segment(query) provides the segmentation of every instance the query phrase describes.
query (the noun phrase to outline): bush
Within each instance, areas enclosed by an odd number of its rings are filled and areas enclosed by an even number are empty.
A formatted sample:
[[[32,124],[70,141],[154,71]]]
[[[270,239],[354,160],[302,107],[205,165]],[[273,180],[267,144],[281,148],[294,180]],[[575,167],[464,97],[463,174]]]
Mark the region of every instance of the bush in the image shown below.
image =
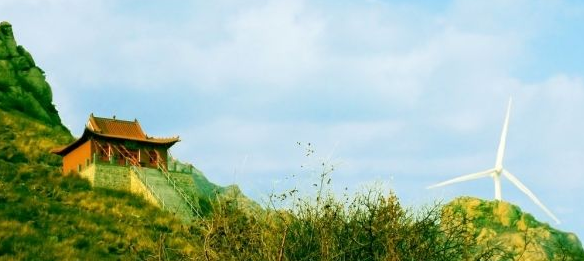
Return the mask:
[[[482,253],[468,227],[468,220],[459,215],[443,215],[439,203],[416,211],[402,207],[396,195],[392,193],[386,196],[380,190],[372,189],[356,194],[352,199],[347,198],[339,199],[329,191],[330,175],[335,168],[322,163],[323,171],[315,185],[316,191],[315,198],[298,198],[298,189],[292,189],[283,193],[271,195],[265,213],[247,213],[237,205],[236,197],[212,202],[212,214],[197,222],[192,233],[194,240],[203,246],[202,260],[465,260]],[[285,205],[291,206],[286,208],[275,207]]]

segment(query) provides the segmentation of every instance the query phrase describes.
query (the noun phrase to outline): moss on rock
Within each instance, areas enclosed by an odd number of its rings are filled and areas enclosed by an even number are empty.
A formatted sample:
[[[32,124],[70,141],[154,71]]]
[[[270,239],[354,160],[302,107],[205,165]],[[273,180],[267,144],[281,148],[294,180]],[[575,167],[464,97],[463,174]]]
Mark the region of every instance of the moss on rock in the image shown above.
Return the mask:
[[[17,45],[13,34],[12,27],[8,22],[0,22],[0,109],[7,111],[17,111],[35,119],[54,126],[59,126],[63,127],[61,120],[52,101],[52,92],[50,86],[47,82],[43,70],[37,67],[31,55],[24,47]]]
[[[0,58],[6,58],[18,55],[17,46],[16,42],[13,35],[12,28],[11,24],[5,21],[1,22],[0,23],[0,38],[2,47],[0,47],[1,51],[0,52]]]

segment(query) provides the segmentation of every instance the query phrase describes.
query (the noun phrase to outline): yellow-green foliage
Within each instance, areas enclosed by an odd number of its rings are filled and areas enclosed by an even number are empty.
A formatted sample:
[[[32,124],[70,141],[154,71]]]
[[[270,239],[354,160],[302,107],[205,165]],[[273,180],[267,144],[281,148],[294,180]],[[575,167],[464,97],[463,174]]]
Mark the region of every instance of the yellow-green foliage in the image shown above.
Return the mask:
[[[59,156],[49,154],[50,149],[66,144],[73,140],[70,132],[60,125],[52,126],[26,116],[17,112],[7,112],[0,110],[0,159],[12,162],[42,162],[52,165],[59,165],[61,161]]]
[[[120,256],[127,260],[150,259],[180,259],[194,254],[198,249],[189,241],[188,229],[181,221],[169,214],[147,203],[142,199],[128,193],[102,189],[92,190],[88,182],[78,177],[71,176],[65,177],[60,174],[57,168],[39,164],[8,163],[0,159],[0,259],[12,257],[21,260],[43,259],[48,260],[68,260],[79,259],[84,260],[115,259]]]
[[[71,176],[65,177],[60,172],[61,157],[49,154],[49,150],[60,145],[66,144],[73,140],[68,131],[60,125],[51,125],[15,111],[6,112],[0,109],[0,260],[8,259],[25,260],[91,260],[114,259],[121,257],[126,260],[153,259],[182,259],[197,252],[196,245],[189,241],[189,228],[169,213],[161,211],[137,196],[118,191],[99,189],[91,189],[89,182],[78,177]]]
[[[490,201],[469,197],[460,197],[445,206],[443,210],[444,214],[452,215],[454,213],[460,214],[470,221],[467,225],[473,232],[480,245],[489,245],[494,246],[502,252],[492,254],[494,260],[584,260],[584,251],[581,243],[574,234],[560,231],[551,227],[547,224],[538,222],[528,213],[523,213],[520,208],[504,201]]]

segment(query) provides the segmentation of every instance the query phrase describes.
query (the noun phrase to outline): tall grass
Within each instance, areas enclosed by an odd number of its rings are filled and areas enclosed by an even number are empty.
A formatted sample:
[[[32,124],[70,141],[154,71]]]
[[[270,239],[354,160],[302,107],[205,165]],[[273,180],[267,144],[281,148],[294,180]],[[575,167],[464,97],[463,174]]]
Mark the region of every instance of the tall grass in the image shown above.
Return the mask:
[[[434,204],[415,209],[403,207],[394,193],[372,188],[356,193],[353,197],[338,196],[331,192],[331,174],[335,168],[323,162],[311,197],[300,196],[297,188],[270,195],[264,212],[251,213],[243,210],[235,198],[216,201],[212,204],[212,214],[198,221],[191,232],[191,241],[201,246],[203,252],[194,257],[195,260],[313,260],[334,261],[357,260],[387,260],[391,261],[412,260],[553,260],[584,260],[583,248],[574,245],[574,240],[568,241],[569,237],[561,236],[543,239],[533,233],[536,228],[529,228],[522,233],[508,227],[501,237],[484,233],[498,233],[489,228],[499,226],[492,211],[479,214],[467,212],[462,205],[448,205]],[[507,240],[520,236],[521,247],[516,247]],[[537,227],[542,232],[561,233],[548,227]],[[533,249],[542,247],[548,250],[533,253]],[[306,155],[310,155],[315,151],[309,148]]]
[[[478,248],[467,220],[458,215],[444,215],[439,204],[416,210],[402,207],[396,195],[392,193],[386,194],[379,190],[371,189],[358,193],[352,198],[339,198],[330,191],[332,167],[323,162],[319,179],[315,184],[315,197],[300,197],[296,188],[277,194],[272,194],[264,212],[253,215],[242,211],[234,201],[225,200],[213,203],[213,214],[199,221],[196,226],[199,229],[192,233],[194,240],[203,246],[203,254],[196,258],[202,260],[371,260],[467,260],[483,255],[485,250]],[[277,206],[290,206],[284,208]]]

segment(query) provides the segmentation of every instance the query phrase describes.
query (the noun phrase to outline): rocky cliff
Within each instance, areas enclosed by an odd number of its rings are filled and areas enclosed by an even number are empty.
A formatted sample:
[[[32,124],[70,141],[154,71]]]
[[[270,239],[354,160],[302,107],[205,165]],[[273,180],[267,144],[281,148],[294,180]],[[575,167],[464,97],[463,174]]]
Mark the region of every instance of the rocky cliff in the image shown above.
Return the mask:
[[[52,94],[51,89],[45,78],[44,71],[37,67],[31,55],[21,46],[16,43],[12,30],[12,26],[7,22],[0,22],[0,109],[7,111],[16,111],[53,126],[57,125],[61,126],[61,120],[54,105],[52,103]]]
[[[519,207],[504,201],[490,201],[469,197],[459,197],[443,207],[443,215],[450,216],[454,214],[459,214],[466,220],[470,230],[474,233],[475,238],[482,247],[491,249],[491,258],[486,260],[527,260],[531,261],[558,260],[584,260],[584,251],[581,243],[575,234],[560,231],[544,223],[537,221],[531,214],[522,212]]]

